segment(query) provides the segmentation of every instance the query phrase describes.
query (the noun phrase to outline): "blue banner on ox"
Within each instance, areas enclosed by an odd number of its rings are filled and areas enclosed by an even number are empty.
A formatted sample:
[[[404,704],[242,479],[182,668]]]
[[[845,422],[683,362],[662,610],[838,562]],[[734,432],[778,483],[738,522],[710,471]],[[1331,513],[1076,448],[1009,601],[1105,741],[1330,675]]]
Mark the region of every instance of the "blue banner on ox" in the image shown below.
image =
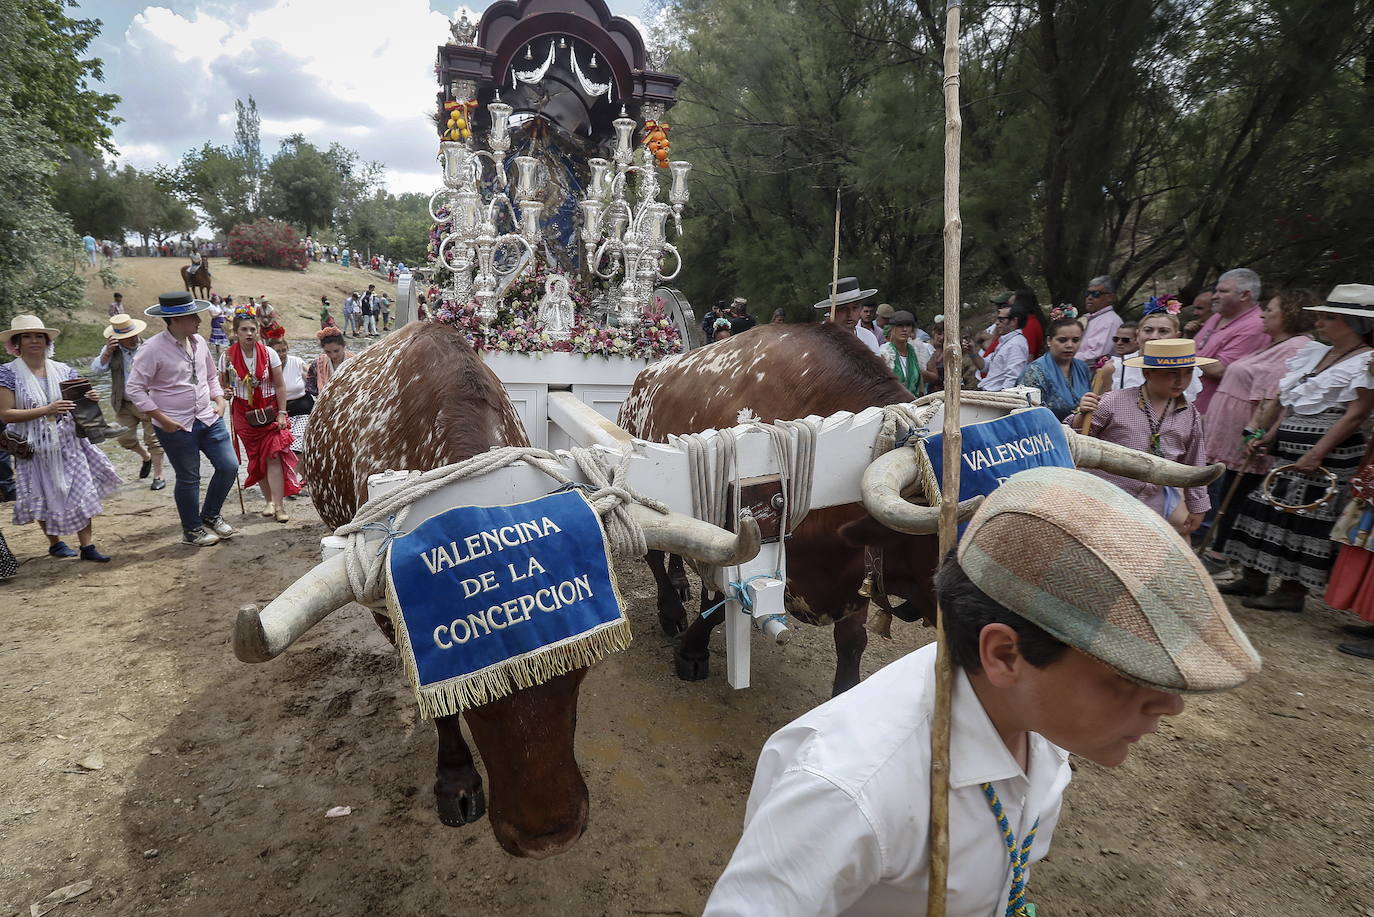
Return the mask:
[[[390,549],[390,605],[410,680],[426,716],[449,715],[590,664],[608,652],[628,646],[630,635],[610,566],[608,549],[598,515],[579,492],[570,491],[511,506],[455,508],[432,518],[394,540]]]
[[[1015,472],[1037,467],[1075,467],[1064,427],[1049,409],[1041,407],[989,421],[962,426],[962,464],[960,470],[960,501],[987,495]],[[923,442],[937,480],[943,481],[943,434],[927,437]]]

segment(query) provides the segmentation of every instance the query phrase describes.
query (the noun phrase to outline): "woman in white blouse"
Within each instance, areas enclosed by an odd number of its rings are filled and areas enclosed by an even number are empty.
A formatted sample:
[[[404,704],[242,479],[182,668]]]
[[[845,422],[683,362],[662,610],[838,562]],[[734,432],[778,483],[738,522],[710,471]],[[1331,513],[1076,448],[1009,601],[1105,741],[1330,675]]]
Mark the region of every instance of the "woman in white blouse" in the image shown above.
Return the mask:
[[[1364,317],[1340,306],[1339,286],[1324,305],[1308,307],[1317,314],[1316,331],[1321,340],[1306,344],[1288,363],[1288,371],[1280,383],[1276,417],[1261,419],[1263,436],[1249,448],[1272,452],[1278,465],[1292,464],[1291,471],[1277,473],[1272,497],[1286,506],[1302,506],[1316,502],[1326,490],[1327,482],[1310,474],[1324,468],[1334,474],[1341,490],[1358,466],[1366,444],[1360,428],[1374,406],[1374,382],[1369,373],[1374,317]],[[1336,554],[1329,535],[1340,508],[1338,498],[1308,510],[1289,513],[1270,504],[1259,490],[1250,494],[1240,510],[1224,551],[1244,567],[1241,579],[1220,587],[1222,593],[1251,596],[1242,602],[1247,607],[1278,611],[1301,611],[1308,591],[1323,589]],[[1281,579],[1277,591],[1264,595],[1271,574]]]
[[[308,392],[306,383],[307,365],[303,359],[289,353],[289,346],[285,338],[277,338],[271,342],[271,346],[280,359],[287,400],[286,409],[293,435],[292,450],[298,454],[302,453],[306,427],[308,422],[308,416],[313,408],[314,399]]]

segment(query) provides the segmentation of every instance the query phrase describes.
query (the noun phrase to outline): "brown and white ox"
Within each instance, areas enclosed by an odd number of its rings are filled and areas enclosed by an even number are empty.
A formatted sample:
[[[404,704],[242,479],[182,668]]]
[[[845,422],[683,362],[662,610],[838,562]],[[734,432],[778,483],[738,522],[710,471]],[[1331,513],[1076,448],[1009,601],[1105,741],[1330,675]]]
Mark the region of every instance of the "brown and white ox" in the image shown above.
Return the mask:
[[[661,442],[671,435],[734,426],[740,411],[747,408],[763,422],[861,410],[913,400],[888,367],[849,331],[837,324],[765,325],[653,365],[641,372],[619,414],[620,425],[638,437]],[[934,603],[931,581],[939,557],[934,510],[901,501],[902,485],[915,480],[914,466],[895,473],[896,486],[870,486],[869,478],[883,464],[883,474],[912,464],[911,450],[898,450],[874,462],[865,478],[865,503],[879,513],[881,522],[859,503],[812,510],[786,542],[786,611],[806,624],[833,624],[837,661],[832,692],[838,694],[858,683],[861,657],[866,648],[868,599],[857,595],[865,576],[864,547],[881,548],[886,595],[905,599],[916,614],[933,621]],[[646,556],[657,583],[660,624],[668,635],[677,635],[674,651],[676,673],[685,680],[701,680],[709,674],[709,633],[724,615],[698,616],[688,627],[680,567],[669,571],[660,552]],[[1177,486],[1190,486],[1214,478],[1219,471],[1179,465],[1111,444],[1069,434],[1078,467],[1099,467],[1132,477]],[[961,518],[977,504],[961,505]],[[706,589],[702,590],[702,609],[707,607]]]
[[[391,469],[431,469],[464,460],[497,445],[528,445],[526,434],[502,386],[457,330],[442,325],[417,321],[347,362],[332,378],[315,405],[306,437],[304,473],[323,523],[333,528],[349,522],[367,497],[367,476]],[[579,669],[463,713],[488,773],[491,827],[501,847],[515,856],[546,857],[564,851],[582,835],[588,819],[588,791],[574,755],[578,692],[587,670]],[[339,556],[317,566],[261,613],[245,608],[235,629],[235,651],[243,661],[260,662],[273,657],[325,616],[353,598]],[[489,805],[457,716],[436,718],[438,756],[435,792],[440,820],[457,827],[479,819]],[[696,544],[646,529],[646,541],[667,549],[709,558]],[[378,624],[394,643],[390,622],[378,615]],[[735,545],[737,536],[714,528],[712,533]],[[689,521],[673,515],[664,525]],[[757,530],[750,550],[757,552]]]

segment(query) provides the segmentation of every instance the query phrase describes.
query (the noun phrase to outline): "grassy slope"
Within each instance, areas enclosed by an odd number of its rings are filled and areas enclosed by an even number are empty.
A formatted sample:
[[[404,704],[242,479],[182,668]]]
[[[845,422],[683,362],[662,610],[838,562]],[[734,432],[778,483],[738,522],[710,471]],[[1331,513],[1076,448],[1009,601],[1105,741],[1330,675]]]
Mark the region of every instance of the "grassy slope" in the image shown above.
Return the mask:
[[[342,301],[352,290],[362,290],[371,282],[395,299],[395,288],[382,277],[366,271],[329,264],[312,264],[303,272],[230,265],[225,258],[209,259],[214,293],[234,296],[236,302],[265,295],[278,311],[291,339],[311,338],[318,327],[319,296],[328,295],[336,321],[342,322]],[[116,260],[116,269],[126,283],[113,289],[105,289],[93,271],[88,275],[86,301],[73,310],[71,317],[55,322],[63,332],[56,349],[59,360],[97,353],[113,292],[123,292],[126,310],[135,317],[144,318],[142,310],[156,303],[158,294],[183,290],[178,269],[189,261],[179,258],[129,258]]]

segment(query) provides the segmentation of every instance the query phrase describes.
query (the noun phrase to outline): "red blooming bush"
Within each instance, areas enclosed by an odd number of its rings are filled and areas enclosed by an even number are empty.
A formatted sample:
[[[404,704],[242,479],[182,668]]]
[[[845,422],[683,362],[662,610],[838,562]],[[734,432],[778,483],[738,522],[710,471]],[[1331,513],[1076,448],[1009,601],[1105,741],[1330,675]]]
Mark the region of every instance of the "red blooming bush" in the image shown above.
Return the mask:
[[[286,223],[266,219],[247,224],[240,224],[232,228],[228,237],[228,256],[231,263],[300,270],[305,270],[307,260],[303,245],[294,228]]]

